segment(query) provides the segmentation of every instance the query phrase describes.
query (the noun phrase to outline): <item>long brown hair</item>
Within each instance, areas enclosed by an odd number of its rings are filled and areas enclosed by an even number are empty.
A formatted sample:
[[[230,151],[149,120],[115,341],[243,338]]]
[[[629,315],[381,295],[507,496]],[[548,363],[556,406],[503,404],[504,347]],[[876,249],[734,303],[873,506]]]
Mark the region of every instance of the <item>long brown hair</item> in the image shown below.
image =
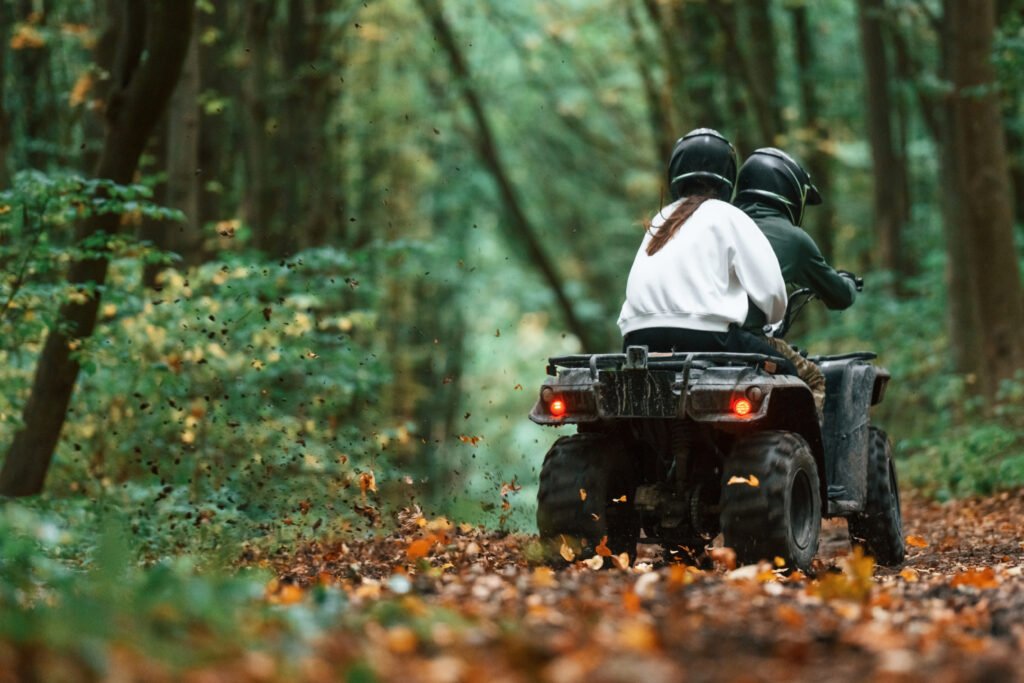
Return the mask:
[[[680,228],[705,201],[714,198],[706,194],[690,195],[684,199],[658,229],[657,233],[653,235],[646,249],[647,255],[652,256],[656,253],[677,233]],[[650,231],[653,223],[648,223],[646,230]]]

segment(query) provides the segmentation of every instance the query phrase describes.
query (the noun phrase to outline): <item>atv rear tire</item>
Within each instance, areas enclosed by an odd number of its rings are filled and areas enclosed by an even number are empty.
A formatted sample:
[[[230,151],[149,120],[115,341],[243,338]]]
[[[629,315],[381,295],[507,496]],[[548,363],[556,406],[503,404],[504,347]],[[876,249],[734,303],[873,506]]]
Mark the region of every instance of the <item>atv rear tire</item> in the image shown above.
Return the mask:
[[[594,555],[603,538],[607,536],[607,548],[616,555],[626,551],[631,563],[635,560],[640,528],[640,517],[635,506],[636,475],[628,456],[625,444],[620,438],[600,433],[585,433],[559,438],[547,453],[542,467],[538,492],[537,524],[547,562],[562,564],[567,559],[561,552],[563,544],[571,549],[575,559],[586,559]]]
[[[821,501],[818,469],[806,441],[798,434],[781,431],[766,431],[744,437],[737,441],[725,463],[723,477],[721,521],[725,544],[735,550],[738,560],[744,564],[781,557],[788,567],[808,571],[817,550],[821,525]]]
[[[891,452],[891,445],[885,432],[871,426],[869,437],[867,484],[867,496],[864,511],[849,518],[848,525],[852,545],[864,545],[866,552],[873,556],[879,565],[892,567],[901,565],[905,557],[905,546],[902,526],[900,498],[896,474]]]

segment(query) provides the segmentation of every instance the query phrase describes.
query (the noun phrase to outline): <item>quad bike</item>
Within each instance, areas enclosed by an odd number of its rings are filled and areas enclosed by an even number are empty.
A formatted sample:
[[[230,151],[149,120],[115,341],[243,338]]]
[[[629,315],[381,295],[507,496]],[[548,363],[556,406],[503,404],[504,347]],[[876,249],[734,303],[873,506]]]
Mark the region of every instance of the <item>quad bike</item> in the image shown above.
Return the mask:
[[[595,554],[602,543],[614,554],[625,552],[634,560],[638,542],[659,544],[675,557],[698,559],[718,532],[743,564],[782,558],[787,567],[808,570],[817,551],[822,517],[846,517],[852,543],[863,545],[880,565],[897,566],[905,559],[900,502],[890,442],[884,431],[870,424],[869,408],[882,401],[890,374],[870,361],[877,356],[869,351],[811,358],[827,377],[823,421],[819,423],[810,389],[798,377],[774,374],[778,357],[745,353],[648,353],[646,347],[632,346],[623,353],[574,355],[550,358],[546,377],[529,419],[544,426],[576,425],[577,433],[559,438],[547,452],[539,478],[537,525],[547,557],[556,563],[566,543],[578,558]],[[791,297],[780,337],[814,294],[800,289]]]

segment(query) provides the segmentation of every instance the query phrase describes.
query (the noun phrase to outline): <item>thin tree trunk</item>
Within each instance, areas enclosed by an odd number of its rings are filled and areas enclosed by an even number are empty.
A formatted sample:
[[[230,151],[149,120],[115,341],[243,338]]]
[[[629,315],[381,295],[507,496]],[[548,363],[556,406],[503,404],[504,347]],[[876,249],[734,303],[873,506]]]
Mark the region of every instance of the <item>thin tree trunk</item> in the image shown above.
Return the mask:
[[[11,120],[6,108],[5,95],[7,91],[6,84],[6,60],[8,49],[7,44],[0,44],[0,87],[0,109],[0,191],[10,186],[12,179],[9,167],[9,158],[11,143]],[[0,1],[0,26],[11,26],[11,19],[8,4]]]
[[[101,154],[94,176],[121,184],[131,182],[145,144],[165,107],[182,68],[190,33],[193,3],[176,0],[151,0],[145,4],[131,0],[125,0],[112,90],[107,105],[107,129]],[[23,414],[24,426],[16,434],[0,473],[0,494],[12,496],[34,495],[42,491],[48,469],[53,457],[80,368],[79,360],[71,350],[93,333],[100,301],[99,290],[88,293],[83,301],[67,301],[60,308],[57,325],[51,328],[38,361],[32,389]],[[81,292],[89,292],[89,282],[101,286],[106,278],[109,261],[101,256],[72,262],[67,282]],[[75,233],[77,242],[99,234],[119,232],[120,216],[114,213],[90,216],[78,224]]]
[[[670,110],[666,105],[664,96],[669,90],[656,81],[651,65],[655,61],[649,48],[643,38],[642,31],[633,6],[629,4],[626,9],[627,20],[630,26],[634,50],[637,56],[637,68],[640,75],[646,101],[653,145],[654,159],[667,160],[678,135],[674,130],[669,118]]]
[[[268,96],[268,72],[270,56],[269,32],[272,7],[266,0],[249,0],[245,20],[248,61],[243,78],[242,97],[245,114],[244,136],[245,142],[246,179],[242,210],[244,220],[254,230],[256,247],[275,255],[283,253],[276,241],[273,225],[277,203],[271,177],[271,155],[272,143],[267,127],[269,117]]]
[[[709,3],[708,7],[716,18],[729,52],[735,59],[726,61],[726,69],[738,76],[748,101],[761,142],[756,147],[775,145],[783,130],[779,113],[774,104],[778,88],[774,54],[775,42],[771,22],[756,27],[756,33],[750,33],[755,27],[750,26],[750,19],[737,3]],[[760,7],[761,2],[751,2],[750,8],[752,16],[759,16],[765,8]],[[740,41],[742,35],[756,35],[756,39],[749,41]],[[751,43],[759,44],[755,48]]]
[[[867,104],[868,134],[873,164],[873,210],[878,260],[881,267],[896,273],[898,280],[909,274],[912,269],[902,244],[903,228],[909,215],[908,178],[905,160],[897,151],[892,122],[894,104],[889,90],[890,72],[887,60],[887,47],[883,26],[884,0],[858,0],[859,19],[862,50],[866,78],[865,85]]]
[[[31,168],[45,170],[51,157],[45,147],[47,142],[55,142],[54,125],[55,119],[49,103],[56,98],[51,89],[50,66],[50,44],[13,51],[11,57],[11,68],[19,87],[19,116],[24,121],[25,153],[24,163]],[[31,23],[44,28],[48,17],[43,6],[37,7],[32,0],[16,0],[16,20]]]
[[[182,72],[168,106],[167,163],[167,205],[180,211],[186,216],[183,224],[164,224],[167,235],[166,248],[181,255],[186,263],[195,264],[201,238],[201,227],[199,211],[199,199],[201,170],[198,164],[200,127],[199,96],[200,92],[199,47],[193,18],[192,38],[186,56]]]
[[[511,222],[511,237],[523,245],[531,265],[537,268],[554,295],[558,306],[570,331],[578,337],[584,348],[593,348],[591,333],[578,317],[555,264],[546,253],[534,227],[527,217],[514,187],[508,175],[480,97],[473,85],[470,72],[449,25],[444,17],[440,0],[416,0],[419,7],[431,25],[442,48],[447,55],[453,72],[474,120],[479,137],[478,148],[481,160],[490,172],[497,185]]]
[[[830,196],[832,163],[830,155],[824,151],[829,139],[829,129],[822,120],[813,71],[815,48],[806,4],[798,4],[791,9],[799,86],[800,100],[804,124],[810,134],[810,143],[807,156],[808,169],[815,184],[824,198],[822,205],[814,208],[808,216],[809,229],[826,259],[831,263],[834,257],[835,203]]]
[[[948,0],[945,21],[949,31],[949,74],[953,85],[950,147],[947,159],[953,163],[951,177],[956,185],[946,190],[956,196],[958,224],[952,234],[960,238],[948,245],[950,260],[965,259],[972,304],[978,326],[974,338],[977,344],[979,389],[991,400],[996,394],[1001,380],[1011,378],[1024,364],[1024,295],[1015,246],[1011,196],[1004,130],[996,77],[991,58],[995,27],[995,4],[993,0]]]

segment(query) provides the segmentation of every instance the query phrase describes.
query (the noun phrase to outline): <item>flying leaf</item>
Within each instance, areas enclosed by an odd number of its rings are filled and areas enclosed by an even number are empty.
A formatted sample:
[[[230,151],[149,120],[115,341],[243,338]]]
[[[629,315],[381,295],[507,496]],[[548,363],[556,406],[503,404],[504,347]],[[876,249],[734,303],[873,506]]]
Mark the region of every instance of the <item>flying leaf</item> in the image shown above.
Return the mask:
[[[71,107],[76,107],[84,103],[93,87],[94,81],[91,73],[85,72],[78,78],[69,95],[69,103]]]
[[[587,493],[585,489],[581,488],[579,490],[580,499],[581,501],[585,501],[587,497]]]
[[[612,502],[621,503],[626,503],[627,501],[627,497],[624,493],[621,497],[612,499]]]
[[[630,560],[629,556],[625,551],[617,555],[612,555],[611,559],[613,563],[617,568],[625,570],[630,568]]]
[[[611,557],[613,554],[607,545],[607,541],[608,537],[604,535],[599,545],[594,549],[598,556],[607,557]]]
[[[733,476],[727,481],[727,485],[745,484],[754,487],[759,487],[759,479],[754,475],[752,474],[747,477]]]
[[[359,476],[359,484],[361,492],[365,496],[368,491],[377,493],[374,473],[371,471],[362,473]]]
[[[583,564],[588,568],[595,571],[599,570],[603,567],[604,563],[604,558],[600,555],[596,555],[586,560],[583,560]]]

